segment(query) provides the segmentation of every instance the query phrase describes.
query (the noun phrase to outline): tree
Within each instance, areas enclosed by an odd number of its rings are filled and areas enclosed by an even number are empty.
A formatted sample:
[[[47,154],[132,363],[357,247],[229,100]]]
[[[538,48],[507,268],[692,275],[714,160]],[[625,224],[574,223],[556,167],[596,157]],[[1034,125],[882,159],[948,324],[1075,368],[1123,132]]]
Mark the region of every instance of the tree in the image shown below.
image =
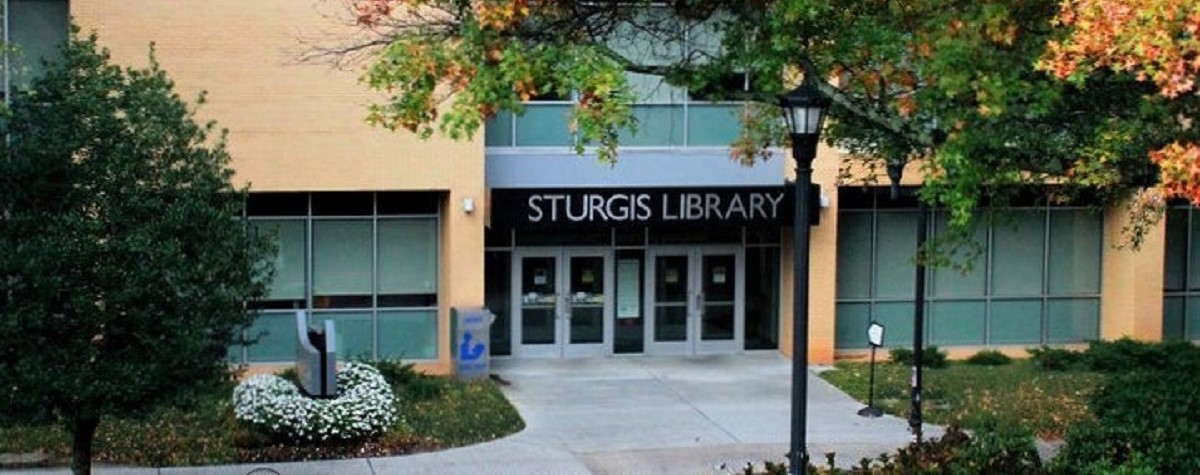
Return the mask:
[[[1197,87],[1197,80],[1200,75],[1200,2],[1176,0],[1068,0],[1063,2],[1056,21],[1071,31],[1064,41],[1052,41],[1045,56],[1039,66],[1060,78],[1079,83],[1085,81],[1100,69],[1132,75],[1138,80],[1153,82],[1161,96],[1189,104],[1177,117],[1182,122],[1193,122],[1196,118],[1195,97],[1200,91]],[[1162,187],[1167,195],[1190,199],[1192,203],[1200,205],[1200,138],[1192,126],[1190,132],[1164,147],[1150,152],[1149,156],[1162,170]]]
[[[706,0],[595,2],[560,0],[359,0],[353,3],[353,20],[364,34],[317,52],[339,59],[368,58],[364,82],[388,96],[370,109],[370,120],[385,126],[407,128],[427,136],[437,130],[457,138],[473,133],[485,119],[500,110],[522,111],[522,100],[546,92],[579,92],[570,125],[603,161],[615,159],[619,129],[637,127],[628,107],[633,93],[624,73],[652,74],[707,97],[756,101],[745,113],[745,131],[734,145],[734,157],[750,163],[765,156],[764,148],[784,142],[776,120],[775,98],[806,73],[832,79],[821,88],[835,101],[825,138],[856,156],[870,171],[919,159],[926,175],[922,198],[951,208],[954,225],[966,225],[979,205],[1003,206],[1022,185],[1060,183],[1060,196],[1084,189],[1098,193],[1105,205],[1120,202],[1158,177],[1146,154],[1196,131],[1199,123],[1176,120],[1195,106],[1195,99],[1167,101],[1148,96],[1152,88],[1125,75],[1097,73],[1075,83],[1064,82],[1034,67],[1052,40],[1061,40],[1069,31],[1052,23],[1058,10],[1057,0],[773,0]],[[732,74],[748,75],[749,88],[725,88]]]
[[[264,293],[269,242],[250,232],[240,213],[246,191],[232,188],[223,137],[213,139],[214,125],[196,125],[190,107],[173,91],[173,84],[152,58],[149,69],[123,69],[113,64],[94,38],[71,40],[62,50],[62,58],[24,92],[14,95],[10,112],[0,125],[0,228],[0,403],[6,418],[32,423],[61,423],[72,436],[72,468],[75,473],[90,473],[93,434],[103,415],[143,415],[156,406],[179,403],[229,376],[225,358],[227,348],[253,319],[245,304]]]

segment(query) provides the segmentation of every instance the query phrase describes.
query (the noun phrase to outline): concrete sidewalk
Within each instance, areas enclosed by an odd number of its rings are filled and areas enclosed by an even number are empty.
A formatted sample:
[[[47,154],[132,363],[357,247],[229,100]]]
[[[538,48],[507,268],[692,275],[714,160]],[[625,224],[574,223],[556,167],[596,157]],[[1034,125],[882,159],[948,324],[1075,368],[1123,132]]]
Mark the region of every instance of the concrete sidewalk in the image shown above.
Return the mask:
[[[100,467],[96,473],[240,475],[251,473],[310,474],[646,474],[692,474],[735,473],[748,462],[783,461],[790,435],[790,362],[776,353],[697,357],[619,357],[581,360],[502,360],[493,363],[493,372],[511,383],[503,389],[527,422],[526,430],[498,441],[432,453],[396,457],[319,462],[141,469]],[[835,452],[841,467],[904,446],[910,439],[906,422],[892,416],[869,420],[855,415],[861,405],[810,372],[808,403],[808,446],[814,460],[823,464],[825,452]],[[26,473],[68,473],[62,469],[34,471]],[[937,428],[929,428],[926,435],[936,435]]]

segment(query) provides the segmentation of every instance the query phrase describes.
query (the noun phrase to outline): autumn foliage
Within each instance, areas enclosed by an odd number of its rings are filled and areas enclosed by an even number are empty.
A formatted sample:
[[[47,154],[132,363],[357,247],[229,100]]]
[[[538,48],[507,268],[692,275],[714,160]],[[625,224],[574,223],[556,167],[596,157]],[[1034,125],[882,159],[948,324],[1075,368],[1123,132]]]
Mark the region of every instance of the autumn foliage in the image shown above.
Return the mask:
[[[1047,53],[1038,66],[1061,78],[1079,81],[1099,68],[1132,74],[1140,81],[1152,81],[1162,96],[1172,99],[1198,94],[1196,79],[1200,74],[1200,3],[1193,0],[1066,0],[1062,4],[1057,20],[1060,25],[1071,29],[1070,35],[1063,41],[1050,41]],[[1150,152],[1148,157],[1161,168],[1161,187],[1168,196],[1182,197],[1200,205],[1200,144],[1194,141],[1176,141],[1164,147]]]
[[[885,165],[919,160],[924,175],[922,197],[949,210],[953,226],[966,226],[982,204],[1001,208],[1017,189],[1056,183],[1055,199],[1083,198],[1102,206],[1130,203],[1149,184],[1159,184],[1149,196],[1187,197],[1200,204],[1200,101],[1196,81],[1200,65],[1200,3],[1195,0],[903,0],[703,0],[602,2],[575,0],[353,0],[352,19],[373,41],[360,44],[373,52],[362,82],[388,97],[371,108],[370,121],[386,127],[407,129],[425,137],[437,131],[454,138],[469,137],[498,112],[523,113],[526,101],[551,98],[575,103],[564,124],[576,138],[576,152],[593,151],[603,161],[617,158],[618,138],[637,132],[632,110],[649,76],[659,78],[671,88],[686,91],[688,101],[745,101],[742,135],[730,144],[731,158],[747,165],[774,156],[787,137],[778,125],[777,98],[797,84],[796,70],[834,79],[819,86],[833,103],[822,137],[843,152],[842,161],[858,180],[886,180]]]

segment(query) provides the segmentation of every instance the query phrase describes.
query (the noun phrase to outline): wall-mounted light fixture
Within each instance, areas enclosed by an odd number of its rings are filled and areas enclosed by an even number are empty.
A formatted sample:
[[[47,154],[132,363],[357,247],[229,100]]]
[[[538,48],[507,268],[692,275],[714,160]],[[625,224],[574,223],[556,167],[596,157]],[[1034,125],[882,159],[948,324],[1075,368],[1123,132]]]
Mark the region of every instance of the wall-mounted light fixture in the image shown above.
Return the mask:
[[[462,201],[462,205],[463,211],[467,214],[472,214],[475,210],[475,202],[473,197],[465,197]]]

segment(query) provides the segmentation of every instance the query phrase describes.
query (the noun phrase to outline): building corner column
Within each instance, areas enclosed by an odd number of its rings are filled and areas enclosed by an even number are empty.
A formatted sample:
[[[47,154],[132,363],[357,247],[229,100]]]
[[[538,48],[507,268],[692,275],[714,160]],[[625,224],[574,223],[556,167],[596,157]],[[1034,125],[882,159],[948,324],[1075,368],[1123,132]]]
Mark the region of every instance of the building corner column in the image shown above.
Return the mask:
[[[1137,250],[1128,247],[1126,230],[1134,218],[1129,201],[1105,210],[1102,272],[1100,338],[1106,341],[1125,337],[1147,341],[1159,341],[1164,337],[1162,324],[1165,239],[1165,217],[1147,231]]]

